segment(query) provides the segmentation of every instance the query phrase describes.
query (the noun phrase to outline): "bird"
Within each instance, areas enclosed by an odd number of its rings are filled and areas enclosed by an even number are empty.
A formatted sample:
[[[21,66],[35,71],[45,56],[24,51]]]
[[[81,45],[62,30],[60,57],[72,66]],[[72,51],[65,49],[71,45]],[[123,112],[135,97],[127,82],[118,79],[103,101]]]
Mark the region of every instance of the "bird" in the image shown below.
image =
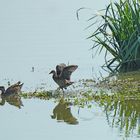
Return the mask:
[[[59,88],[63,90],[64,89],[68,89],[66,88],[74,83],[75,82],[72,82],[70,78],[72,73],[79,67],[76,65],[70,65],[66,66],[66,64],[62,63],[56,66],[56,70],[57,71],[53,70],[48,74],[52,74],[52,77],[54,81],[58,84]]]
[[[62,63],[56,66],[56,71],[57,75],[60,75],[64,68],[65,66],[66,68],[66,64]]]
[[[5,96],[13,94],[17,94],[21,92],[21,89],[24,83],[21,83],[19,80],[18,82],[10,86],[5,90],[5,87],[4,86],[0,86],[1,94],[1,96]]]

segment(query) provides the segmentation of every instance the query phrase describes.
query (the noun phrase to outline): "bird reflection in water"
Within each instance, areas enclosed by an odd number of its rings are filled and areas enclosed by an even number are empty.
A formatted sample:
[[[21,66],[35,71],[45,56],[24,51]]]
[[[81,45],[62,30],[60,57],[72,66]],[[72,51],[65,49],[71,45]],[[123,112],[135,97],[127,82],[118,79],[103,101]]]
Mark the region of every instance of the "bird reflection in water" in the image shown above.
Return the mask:
[[[19,80],[18,82],[10,86],[5,90],[5,87],[4,86],[0,86],[1,96],[1,100],[0,105],[4,105],[5,103],[6,102],[7,102],[11,105],[13,105],[19,108],[21,108],[21,106],[23,106],[21,99],[21,96],[20,98],[19,94],[21,91],[21,89],[23,85],[23,82],[22,84]]]
[[[52,119],[55,119],[59,121],[63,121],[69,124],[78,124],[78,123],[77,119],[73,116],[71,112],[70,103],[65,101],[64,98],[61,98],[59,102],[53,110],[53,115],[51,115]]]
[[[5,105],[5,102],[9,103],[9,104],[19,108],[20,109],[22,105],[23,107],[23,104],[20,96],[14,93],[13,94],[5,96],[1,96],[1,100],[0,105]]]

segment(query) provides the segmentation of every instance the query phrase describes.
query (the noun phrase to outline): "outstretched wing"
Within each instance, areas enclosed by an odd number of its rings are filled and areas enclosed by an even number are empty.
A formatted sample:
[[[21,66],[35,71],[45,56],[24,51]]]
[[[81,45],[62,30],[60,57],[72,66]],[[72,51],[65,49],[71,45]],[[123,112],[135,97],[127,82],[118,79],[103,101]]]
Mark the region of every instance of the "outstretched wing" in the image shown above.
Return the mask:
[[[70,66],[66,66],[63,70],[60,76],[62,78],[68,80],[70,80],[70,77],[72,73],[73,72],[79,67],[76,65],[68,65]]]
[[[56,66],[56,68],[57,75],[58,77],[66,66],[64,63],[62,63]]]

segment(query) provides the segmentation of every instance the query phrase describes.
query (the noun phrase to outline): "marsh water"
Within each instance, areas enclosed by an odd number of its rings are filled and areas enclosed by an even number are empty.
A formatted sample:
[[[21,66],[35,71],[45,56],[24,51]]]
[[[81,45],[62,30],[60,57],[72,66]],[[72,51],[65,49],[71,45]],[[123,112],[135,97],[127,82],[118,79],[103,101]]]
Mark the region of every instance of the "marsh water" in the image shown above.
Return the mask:
[[[0,2],[0,57],[0,84],[8,88],[8,83],[12,84],[20,80],[20,81],[24,82],[23,92],[31,92],[45,90],[56,90],[57,86],[52,79],[49,73],[58,63],[74,64],[78,64],[78,69],[72,74],[72,80],[76,83],[82,79],[96,79],[102,75],[104,76],[109,75],[99,67],[104,63],[104,58],[102,54],[99,56],[93,56],[94,52],[90,50],[94,42],[86,39],[90,34],[92,30],[83,30],[90,24],[86,20],[91,17],[96,10],[102,9],[108,4],[109,0],[99,0],[95,2],[91,0],[82,1],[82,0],[71,1],[61,0],[58,1],[54,0],[39,0],[41,1],[33,0],[6,0]],[[139,139],[140,129],[139,120],[140,118],[139,101],[119,102],[112,102],[112,104],[103,104],[98,102],[92,101],[90,107],[86,106],[82,108],[68,103],[61,99],[57,100],[53,99],[48,100],[34,99],[26,99],[20,96],[16,97],[12,97],[1,99],[0,114],[0,138],[6,140],[16,140],[18,139],[23,140],[27,139],[36,140],[40,139],[65,140],[63,139],[74,140],[96,139],[101,140],[105,139],[108,140]],[[86,7],[88,9],[80,11],[79,20],[76,17],[76,10],[82,7]],[[71,86],[70,88],[67,90],[71,90]]]

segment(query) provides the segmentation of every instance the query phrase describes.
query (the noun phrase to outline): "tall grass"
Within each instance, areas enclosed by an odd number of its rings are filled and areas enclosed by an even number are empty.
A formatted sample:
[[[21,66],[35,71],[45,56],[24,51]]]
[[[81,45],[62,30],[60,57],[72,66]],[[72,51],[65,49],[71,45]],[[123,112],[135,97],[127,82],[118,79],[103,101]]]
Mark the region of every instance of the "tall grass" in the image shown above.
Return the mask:
[[[108,69],[112,72],[116,72],[120,71],[122,72],[136,69],[137,67],[140,68],[140,64],[138,67],[138,63],[140,59],[140,0],[119,0],[119,2],[110,2],[110,3],[106,8],[104,12],[104,14],[99,14],[95,16],[90,18],[89,20],[92,21],[98,17],[100,17],[102,21],[102,23],[98,25],[99,25],[97,29],[93,31],[93,32],[88,38],[93,40],[94,44],[93,48],[91,49],[98,48],[101,52],[104,48],[106,52],[104,56],[106,61],[103,67],[104,67]],[[108,53],[110,53],[113,57],[110,59],[106,58]],[[96,24],[97,25],[97,23],[93,23],[90,27]]]

